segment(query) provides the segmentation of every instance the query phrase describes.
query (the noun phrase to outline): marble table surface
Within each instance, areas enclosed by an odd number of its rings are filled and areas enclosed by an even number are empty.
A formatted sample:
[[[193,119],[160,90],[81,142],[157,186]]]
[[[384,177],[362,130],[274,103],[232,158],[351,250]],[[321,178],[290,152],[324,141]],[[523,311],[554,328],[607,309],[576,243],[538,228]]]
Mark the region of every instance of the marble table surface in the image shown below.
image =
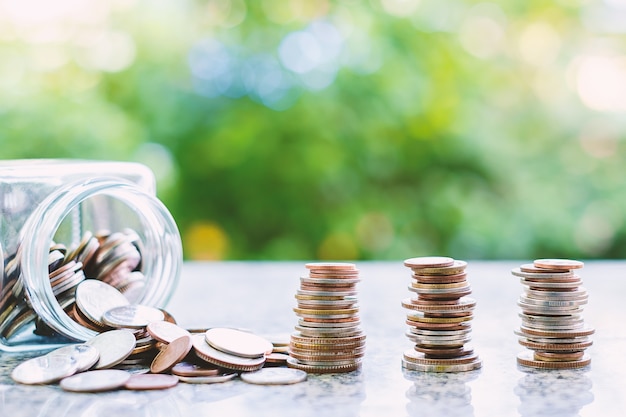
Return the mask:
[[[626,346],[626,261],[589,261],[580,273],[589,294],[589,301],[584,314],[585,322],[596,329],[593,346],[587,350],[593,360],[589,368],[571,371],[534,371],[518,367],[515,355],[523,350],[513,332],[520,324],[516,302],[523,288],[509,270],[529,261],[469,261],[468,276],[477,305],[472,325],[473,347],[483,360],[483,369],[467,373],[449,374],[422,373],[402,370],[401,363],[402,352],[413,345],[405,336],[405,311],[399,303],[409,295],[410,271],[398,262],[357,262],[362,280],[358,285],[363,330],[367,334],[366,353],[361,371],[331,375],[310,375],[306,382],[288,386],[255,386],[236,379],[225,383],[208,385],[182,384],[168,390],[137,392],[124,390],[97,394],[64,393],[58,385],[36,386],[16,385],[10,378],[10,371],[21,360],[35,353],[0,353],[0,416],[23,417],[48,416],[182,417],[193,416],[414,416],[619,416],[626,410],[626,361],[623,356]],[[290,333],[298,321],[293,309],[300,276],[306,274],[303,262],[212,262],[185,264],[180,283],[167,308],[180,324],[189,328],[227,326],[249,329],[260,334]]]

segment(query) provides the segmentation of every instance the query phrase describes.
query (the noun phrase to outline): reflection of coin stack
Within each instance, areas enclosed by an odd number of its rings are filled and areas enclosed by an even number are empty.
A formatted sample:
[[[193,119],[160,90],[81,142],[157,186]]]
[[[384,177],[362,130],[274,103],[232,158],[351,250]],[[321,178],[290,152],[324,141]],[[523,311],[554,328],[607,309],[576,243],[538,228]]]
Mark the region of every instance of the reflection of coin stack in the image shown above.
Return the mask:
[[[471,389],[467,383],[478,378],[477,372],[463,372],[451,374],[413,372],[409,370],[403,370],[404,378],[414,383],[407,391],[406,396],[409,401],[406,406],[407,414],[411,417],[429,417],[442,416],[451,417],[458,416],[467,417],[474,416],[474,409],[472,405]]]
[[[471,339],[471,322],[476,301],[466,296],[472,293],[465,274],[466,262],[446,257],[421,257],[404,260],[404,265],[412,269],[413,273],[409,290],[417,293],[417,297],[403,300],[402,306],[410,311],[407,315],[408,332],[407,337],[415,343],[415,348],[404,352],[402,363],[406,369],[429,372],[455,372],[468,371],[480,368],[483,363],[467,344]]]
[[[359,281],[358,271],[353,263],[310,263],[305,266],[310,271],[308,276],[301,277],[301,284],[296,296],[298,307],[293,309],[300,318],[290,341],[288,366],[313,373],[329,373],[348,372],[360,368],[362,358],[364,354],[365,336],[360,328],[360,320],[358,313],[356,285]]]
[[[521,278],[521,282],[524,286],[524,292],[520,297],[518,304],[522,310],[521,314],[522,324],[519,330],[515,332],[519,337],[519,344],[535,352],[525,351],[518,355],[517,360],[519,365],[545,369],[568,369],[584,367],[590,364],[591,358],[583,351],[592,344],[590,337],[595,331],[585,325],[582,312],[588,298],[586,289],[580,286],[583,281],[573,271],[583,267],[583,263],[575,260],[553,259],[541,259],[512,270],[512,274]]]

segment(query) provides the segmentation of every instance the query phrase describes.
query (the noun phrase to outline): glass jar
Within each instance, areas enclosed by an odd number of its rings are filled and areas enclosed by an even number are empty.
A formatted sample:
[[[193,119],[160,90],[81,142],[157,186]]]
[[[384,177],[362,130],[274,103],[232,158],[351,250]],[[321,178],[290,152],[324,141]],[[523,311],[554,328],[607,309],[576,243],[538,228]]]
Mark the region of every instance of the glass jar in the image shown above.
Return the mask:
[[[13,351],[45,348],[74,341],[84,341],[94,336],[96,332],[80,324],[75,315],[74,293],[76,286],[86,278],[100,279],[116,287],[132,302],[163,308],[172,294],[179,279],[182,262],[182,245],[177,227],[169,211],[156,197],[154,174],[150,169],[139,163],[66,160],[14,160],[0,162],[0,257],[4,266],[0,271],[0,350]]]

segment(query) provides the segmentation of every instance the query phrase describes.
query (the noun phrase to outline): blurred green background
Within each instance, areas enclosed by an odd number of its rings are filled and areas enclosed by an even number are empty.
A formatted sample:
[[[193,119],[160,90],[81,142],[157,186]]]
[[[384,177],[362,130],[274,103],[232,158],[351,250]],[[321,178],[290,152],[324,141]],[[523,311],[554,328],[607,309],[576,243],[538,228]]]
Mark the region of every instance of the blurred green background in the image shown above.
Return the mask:
[[[624,186],[626,123],[626,0],[587,0],[478,2],[458,0],[204,0],[0,0],[0,158],[64,157],[140,161],[152,167],[158,179],[159,198],[170,208],[182,233],[186,259],[394,259],[437,254],[469,259],[530,259],[538,257],[626,258],[626,190]]]

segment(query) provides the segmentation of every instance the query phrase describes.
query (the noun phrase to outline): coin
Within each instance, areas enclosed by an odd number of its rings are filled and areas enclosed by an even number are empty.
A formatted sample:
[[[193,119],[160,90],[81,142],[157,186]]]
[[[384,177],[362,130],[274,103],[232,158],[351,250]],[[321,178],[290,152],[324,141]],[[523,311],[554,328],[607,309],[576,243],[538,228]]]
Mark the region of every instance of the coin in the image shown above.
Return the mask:
[[[534,359],[538,361],[552,361],[557,362],[570,361],[574,361],[582,359],[584,355],[584,351],[583,350],[579,351],[556,352],[546,351],[534,351]]]
[[[184,359],[191,350],[192,348],[191,336],[185,335],[176,339],[167,345],[156,356],[152,362],[150,367],[151,373],[162,373],[168,371],[175,365]]]
[[[167,321],[152,321],[146,326],[146,330],[150,335],[150,336],[159,341],[167,343],[170,343],[178,337],[191,335],[187,330],[182,328],[175,324]]]
[[[569,361],[550,361],[536,360],[533,353],[529,351],[525,351],[518,354],[517,359],[517,364],[524,366],[542,369],[574,369],[586,367],[591,363],[590,355],[584,354],[581,359]]]
[[[454,259],[449,257],[433,256],[428,257],[419,257],[407,259],[403,262],[405,266],[413,269],[430,268],[436,268],[449,267],[454,265]]]
[[[273,346],[271,342],[257,335],[239,330],[228,328],[213,328],[205,331],[205,338],[208,344],[214,348],[226,353],[247,358],[257,358],[261,357],[272,352]]]
[[[584,263],[580,261],[565,259],[538,259],[533,262],[535,267],[548,269],[567,270],[578,269],[583,267]]]
[[[245,382],[258,385],[286,385],[293,384],[305,381],[307,378],[307,373],[301,370],[292,368],[264,368],[258,371],[240,374],[240,378]]]
[[[78,365],[77,361],[69,355],[45,355],[36,357],[23,362],[16,366],[11,372],[11,376],[14,381],[23,384],[33,385],[36,384],[45,384],[52,383],[72,375],[77,371]]]
[[[219,374],[220,372],[219,368],[211,365],[206,364],[202,365],[197,364],[188,362],[179,362],[173,366],[171,370],[172,374],[176,375],[180,377],[196,377],[215,376]]]
[[[133,374],[124,385],[126,389],[133,390],[146,390],[165,389],[170,388],[178,384],[179,378],[173,375],[163,374]]]
[[[572,351],[583,350],[591,346],[593,342],[590,340],[586,340],[579,342],[568,343],[564,343],[560,340],[547,342],[537,342],[529,339],[525,337],[520,337],[518,340],[521,345],[533,350],[538,351],[558,352],[561,351]]]
[[[99,351],[99,359],[94,368],[97,369],[104,369],[112,367],[120,363],[132,353],[136,345],[136,340],[134,334],[127,330],[112,330],[100,334],[87,341],[86,344],[93,346]]]
[[[265,356],[254,358],[243,357],[227,353],[214,348],[210,345],[207,342],[204,334],[192,334],[192,342],[195,353],[200,359],[223,368],[241,371],[252,371],[260,369],[263,365],[265,361]]]
[[[69,356],[77,362],[77,368],[76,372],[82,372],[89,369],[98,362],[100,354],[97,348],[91,345],[85,344],[75,344],[71,345],[68,345],[49,352],[48,355],[56,355]]]
[[[107,369],[103,370],[97,370],[80,373],[60,380],[60,386],[64,391],[79,392],[102,392],[116,389],[124,386],[131,377],[130,373],[122,370],[112,369]]]
[[[113,287],[103,282],[93,279],[87,279],[80,283],[76,289],[76,304],[80,311],[88,319],[95,324],[101,327],[105,327],[101,320],[104,313],[115,307],[127,305],[130,303],[122,293]]]
[[[119,328],[125,328],[142,329],[152,322],[163,321],[165,317],[162,311],[156,308],[138,304],[130,304],[112,308],[103,313],[101,321],[110,327]]]
[[[312,270],[337,271],[356,270],[356,265],[352,263],[332,262],[315,262],[311,263],[304,264],[306,268]]]
[[[403,368],[410,370],[423,372],[444,373],[469,372],[478,369],[482,367],[482,361],[478,360],[474,362],[467,363],[445,364],[427,364],[417,363],[406,361],[403,357],[402,362]]]
[[[349,361],[345,364],[341,365],[328,364],[330,365],[319,364],[313,365],[305,364],[300,362],[294,358],[290,357],[287,362],[288,367],[301,370],[310,373],[326,374],[335,373],[339,373],[350,372],[355,371],[361,368],[361,362],[357,360]]]
[[[180,376],[178,377],[181,382],[189,383],[194,384],[203,384],[220,383],[230,381],[238,375],[235,373],[226,373],[226,374],[207,376],[199,376],[195,377],[191,376]]]

